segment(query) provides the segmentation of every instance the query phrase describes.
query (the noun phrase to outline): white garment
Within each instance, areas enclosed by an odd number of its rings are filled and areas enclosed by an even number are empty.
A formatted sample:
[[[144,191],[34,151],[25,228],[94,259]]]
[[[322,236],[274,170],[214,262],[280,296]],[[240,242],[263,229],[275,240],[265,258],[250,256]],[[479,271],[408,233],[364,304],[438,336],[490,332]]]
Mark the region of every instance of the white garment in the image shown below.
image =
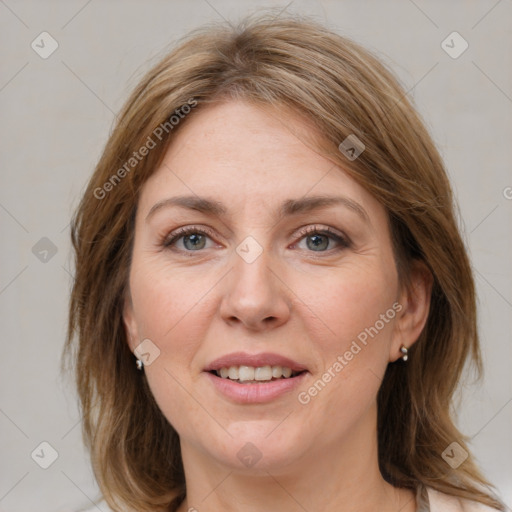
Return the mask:
[[[431,488],[427,488],[430,505],[430,512],[496,512],[496,509],[487,506],[478,502],[463,499],[442,493]]]
[[[478,502],[466,500],[439,492],[431,488],[427,487],[428,497],[430,505],[430,512],[496,512],[496,509],[489,507]],[[82,512],[113,512],[106,504],[103,500],[95,506]]]

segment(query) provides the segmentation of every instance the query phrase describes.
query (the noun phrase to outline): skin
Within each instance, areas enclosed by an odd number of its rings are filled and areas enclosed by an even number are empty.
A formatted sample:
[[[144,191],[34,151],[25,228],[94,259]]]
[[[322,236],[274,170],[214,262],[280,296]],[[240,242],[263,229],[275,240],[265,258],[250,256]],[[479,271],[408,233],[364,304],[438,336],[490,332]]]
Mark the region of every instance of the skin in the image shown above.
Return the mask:
[[[418,337],[427,319],[431,280],[424,267],[415,265],[412,278],[414,292],[400,288],[393,254],[386,212],[379,202],[339,168],[304,142],[313,128],[302,118],[276,111],[239,101],[230,101],[203,107],[180,128],[161,165],[142,188],[136,217],[135,238],[124,319],[131,350],[148,337],[161,352],[144,370],[159,408],[179,434],[187,484],[187,497],[178,510],[219,511],[304,510],[415,511],[413,492],[393,488],[380,475],[377,454],[377,393],[388,363],[401,358],[400,345],[411,346]],[[236,404],[219,393],[202,370],[217,357],[239,351],[254,353],[274,352],[304,364],[309,371],[299,388],[265,404]],[[367,327],[371,326],[397,302],[403,307],[322,390],[305,405],[298,400],[298,392],[307,391]],[[280,218],[275,213],[285,200],[316,195],[344,196],[365,210],[367,220],[343,204]],[[163,206],[147,217],[153,205],[178,194],[206,197],[223,203],[228,214],[219,216],[174,206]],[[171,233],[184,226],[206,227],[213,235],[194,239],[199,249],[189,239],[179,238],[172,246],[164,247]],[[249,264],[235,250],[248,235],[255,239],[263,252]],[[236,455],[250,441],[262,458],[249,468]],[[312,226],[322,230],[328,227],[350,239],[348,247],[329,237],[300,231]]]

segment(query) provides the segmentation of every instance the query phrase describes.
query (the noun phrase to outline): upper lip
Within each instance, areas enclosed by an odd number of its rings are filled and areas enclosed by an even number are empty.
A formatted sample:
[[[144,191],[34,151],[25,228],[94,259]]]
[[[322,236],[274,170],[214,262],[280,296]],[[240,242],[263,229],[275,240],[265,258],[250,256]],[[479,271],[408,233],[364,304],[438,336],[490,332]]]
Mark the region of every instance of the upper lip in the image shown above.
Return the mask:
[[[273,353],[266,353],[250,354],[242,352],[236,352],[219,357],[210,363],[205,367],[204,371],[211,371],[220,370],[221,368],[233,366],[248,366],[252,367],[275,366],[287,367],[292,369],[292,371],[299,372],[308,369],[303,365],[289,358]]]

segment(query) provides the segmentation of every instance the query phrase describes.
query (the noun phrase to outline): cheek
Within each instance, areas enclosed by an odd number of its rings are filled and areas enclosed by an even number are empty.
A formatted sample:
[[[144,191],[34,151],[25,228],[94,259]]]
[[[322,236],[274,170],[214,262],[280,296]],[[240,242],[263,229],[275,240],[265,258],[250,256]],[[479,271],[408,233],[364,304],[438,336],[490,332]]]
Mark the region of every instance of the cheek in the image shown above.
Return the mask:
[[[191,269],[176,269],[166,268],[165,259],[160,257],[161,262],[154,258],[149,258],[141,264],[134,264],[131,275],[130,284],[132,299],[138,325],[142,330],[141,334],[152,339],[158,344],[168,345],[185,331],[189,340],[193,341],[197,338],[189,331],[199,328],[203,310],[207,301],[205,296],[209,288],[208,279],[204,279],[195,271]]]
[[[158,356],[150,365],[144,367],[144,372],[153,396],[159,408],[167,420],[180,435],[187,432],[200,431],[205,420],[204,414],[192,397],[192,388],[190,378],[191,362],[200,345],[200,337],[197,313],[199,312],[200,304],[194,308],[195,296],[190,290],[179,292],[179,288],[172,287],[164,280],[152,280],[147,284],[138,286],[138,299],[133,299],[142,338],[148,338],[153,341],[160,351]]]
[[[191,366],[205,336],[211,317],[208,293],[216,281],[209,282],[208,276],[199,276],[196,269],[170,269],[155,258],[148,258],[143,262],[134,257],[130,279],[131,294],[140,340],[148,338],[157,346],[160,352],[157,358],[144,369],[151,391],[159,407],[167,419],[179,433],[201,428],[205,421],[204,412],[189,394],[194,385],[190,380],[193,373]]]
[[[312,317],[308,329],[313,347],[322,363],[314,379],[303,390],[302,403],[316,412],[313,416],[323,417],[326,413],[338,425],[349,425],[374,401],[389,360],[389,353],[396,313],[396,284],[393,271],[386,271],[378,265],[353,266],[331,274],[331,280],[321,280],[322,286],[317,282],[314,289],[309,288],[309,296],[303,301],[311,306],[311,310],[318,313],[318,318]],[[301,292],[305,297],[305,287]]]
[[[375,323],[378,331],[378,336],[381,340],[389,338],[395,313],[392,307],[397,297],[397,289],[393,271],[384,269],[378,262],[376,264],[358,265],[348,265],[335,271],[329,270],[325,277],[319,276],[314,280],[308,280],[305,287],[305,281],[296,283],[297,294],[316,316],[307,315],[311,319],[310,327],[317,332],[311,341],[324,339],[325,352],[332,358],[333,354],[346,350],[357,337],[364,338],[364,334],[369,329],[374,333]]]

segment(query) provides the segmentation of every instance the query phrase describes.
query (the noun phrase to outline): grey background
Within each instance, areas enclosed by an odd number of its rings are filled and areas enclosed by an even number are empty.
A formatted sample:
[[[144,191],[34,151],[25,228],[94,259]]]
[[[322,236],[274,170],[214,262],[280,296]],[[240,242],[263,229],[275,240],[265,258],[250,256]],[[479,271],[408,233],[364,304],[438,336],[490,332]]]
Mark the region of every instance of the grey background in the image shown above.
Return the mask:
[[[206,21],[224,18],[234,20],[260,6],[285,6],[289,3],[215,0],[168,1],[28,1],[0,0],[0,38],[3,59],[0,71],[1,151],[0,223],[1,227],[0,271],[1,345],[0,374],[0,511],[68,511],[90,506],[97,492],[81,440],[79,417],[72,382],[59,376],[59,359],[65,333],[68,295],[72,279],[68,222],[110,131],[115,114],[144,71],[183,34]],[[437,142],[450,172],[460,206],[460,219],[476,273],[480,308],[479,317],[486,374],[481,385],[464,384],[460,399],[458,426],[471,438],[472,448],[486,475],[496,485],[510,508],[512,501],[512,380],[509,373],[512,360],[512,198],[511,150],[512,120],[512,4],[511,0],[453,1],[334,1],[294,0],[287,11],[313,15],[380,54],[402,80]],[[43,60],[31,47],[31,42],[45,30],[60,44],[54,54]],[[469,43],[469,48],[455,60],[444,51],[440,43],[455,30]],[[59,455],[49,469],[42,469],[33,459],[49,463],[50,449],[38,446],[46,440]]]

